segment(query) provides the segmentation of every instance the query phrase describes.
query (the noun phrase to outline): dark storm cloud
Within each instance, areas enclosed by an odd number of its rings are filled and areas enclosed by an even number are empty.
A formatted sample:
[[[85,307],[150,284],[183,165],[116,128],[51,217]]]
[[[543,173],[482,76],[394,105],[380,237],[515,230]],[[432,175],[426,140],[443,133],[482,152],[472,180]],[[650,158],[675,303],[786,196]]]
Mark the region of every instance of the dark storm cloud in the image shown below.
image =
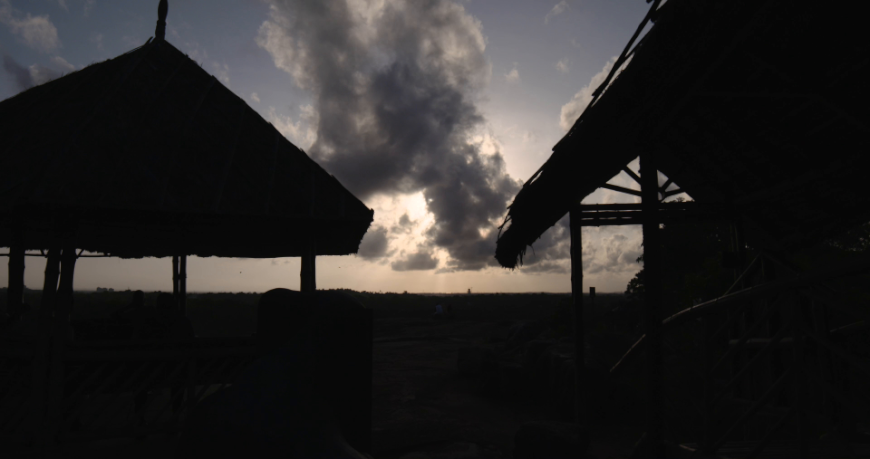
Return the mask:
[[[408,234],[414,229],[415,221],[411,220],[408,214],[404,213],[399,219],[396,224],[392,226],[390,231],[393,233],[404,234]]]
[[[404,256],[398,260],[391,263],[391,267],[395,271],[431,270],[436,268],[438,264],[438,260],[434,257],[432,252],[427,250],[423,247],[419,247],[417,252]]]
[[[26,90],[34,86],[33,79],[28,68],[22,66],[10,56],[4,53],[3,58],[3,69],[12,76],[18,93],[19,92]]]
[[[468,143],[484,122],[474,101],[489,80],[492,68],[484,55],[485,42],[480,23],[466,13],[462,6],[450,0],[364,2],[344,0],[271,0],[270,19],[261,26],[257,43],[271,54],[277,66],[291,74],[299,86],[312,92],[317,113],[317,139],[308,152],[353,192],[364,199],[377,194],[395,195],[422,191],[429,212],[434,215],[434,223],[425,234],[430,248],[441,247],[449,253],[448,268],[456,270],[477,270],[494,264],[495,225],[504,215],[507,203],[519,189],[519,184],[507,175],[501,153],[482,154],[479,146]],[[410,266],[400,261],[393,269]]]
[[[387,237],[387,231],[385,227],[376,226],[369,229],[360,244],[357,254],[360,257],[367,260],[374,260],[388,255],[389,241]]]
[[[558,265],[551,262],[570,258],[570,220],[567,214],[556,223],[557,224],[545,231],[540,238],[531,245],[527,250],[523,260],[523,271],[536,272],[541,272],[549,270],[545,267],[551,267],[552,270],[562,272]]]

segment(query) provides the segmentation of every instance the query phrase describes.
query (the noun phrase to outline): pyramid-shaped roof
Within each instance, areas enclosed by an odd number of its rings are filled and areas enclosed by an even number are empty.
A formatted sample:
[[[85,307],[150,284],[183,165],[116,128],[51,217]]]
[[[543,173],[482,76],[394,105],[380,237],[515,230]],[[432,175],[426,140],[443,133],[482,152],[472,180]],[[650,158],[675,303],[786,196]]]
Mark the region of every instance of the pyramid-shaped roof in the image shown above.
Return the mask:
[[[355,254],[374,214],[332,176],[289,141],[242,100],[170,43],[157,39],[116,58],[93,65],[0,102],[0,171],[0,245],[10,246],[13,228],[19,228],[27,249],[46,249],[60,231],[74,232],[77,248],[128,257],[182,255],[253,257],[300,256],[313,240],[318,255]]]

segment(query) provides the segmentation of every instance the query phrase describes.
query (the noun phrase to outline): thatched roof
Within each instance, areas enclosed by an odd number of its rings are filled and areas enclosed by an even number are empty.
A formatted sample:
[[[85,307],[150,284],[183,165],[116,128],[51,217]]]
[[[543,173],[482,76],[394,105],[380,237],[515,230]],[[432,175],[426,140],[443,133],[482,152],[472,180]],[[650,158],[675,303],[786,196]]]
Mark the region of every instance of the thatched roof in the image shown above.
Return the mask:
[[[712,0],[670,0],[658,9],[656,23],[644,38],[625,69],[555,148],[551,157],[515,198],[498,242],[496,257],[504,267],[516,267],[525,249],[568,212],[569,208],[597,189],[643,151],[656,151],[660,170],[698,202],[731,204],[744,215],[749,243],[780,251],[812,244],[848,226],[870,221],[870,191],[863,182],[870,163],[868,148],[870,62],[860,7],[848,2],[833,4],[804,1]]]
[[[310,236],[315,239],[317,255],[355,254],[374,214],[335,179],[290,142],[242,100],[168,42],[156,40],[126,54],[73,73],[0,102],[0,171],[0,246],[10,246],[11,226],[21,226],[27,249],[47,248],[57,229],[74,228],[76,247],[121,256],[163,256],[179,254],[237,257],[301,256]]]

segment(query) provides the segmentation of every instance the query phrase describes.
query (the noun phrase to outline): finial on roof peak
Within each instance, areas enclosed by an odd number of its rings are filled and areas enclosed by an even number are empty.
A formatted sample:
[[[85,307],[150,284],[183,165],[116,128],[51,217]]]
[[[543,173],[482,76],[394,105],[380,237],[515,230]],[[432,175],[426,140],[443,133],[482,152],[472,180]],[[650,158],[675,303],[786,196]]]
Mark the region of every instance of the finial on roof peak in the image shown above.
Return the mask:
[[[155,35],[155,40],[161,40],[161,41],[165,39],[166,21],[168,10],[168,0],[160,0],[158,8],[158,18],[156,30]]]

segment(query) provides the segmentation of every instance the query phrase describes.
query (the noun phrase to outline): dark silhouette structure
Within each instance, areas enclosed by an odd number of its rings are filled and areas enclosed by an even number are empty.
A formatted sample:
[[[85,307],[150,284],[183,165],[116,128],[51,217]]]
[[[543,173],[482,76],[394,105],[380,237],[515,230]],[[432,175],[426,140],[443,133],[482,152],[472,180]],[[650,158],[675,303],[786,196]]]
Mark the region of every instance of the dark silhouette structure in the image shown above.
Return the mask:
[[[276,289],[263,294],[258,305],[257,343],[263,356],[241,373],[233,386],[214,393],[197,406],[179,441],[175,458],[250,456],[269,458],[296,457],[334,459],[364,457],[358,451],[371,451],[371,383],[371,347],[371,328],[359,327],[359,323],[370,323],[371,313],[348,295],[334,291],[307,293]]]
[[[867,359],[849,345],[843,330],[863,327],[863,315],[846,314],[832,282],[866,272],[870,265],[860,258],[851,265],[823,266],[803,274],[788,259],[793,251],[811,247],[845,229],[870,221],[870,195],[862,179],[868,167],[868,77],[867,47],[860,12],[847,2],[822,5],[810,2],[760,1],[652,0],[652,7],[583,114],[513,201],[497,244],[496,258],[507,269],[521,265],[525,249],[566,214],[570,213],[577,372],[576,419],[584,427],[583,356],[581,226],[643,224],[645,281],[644,336],[612,370],[618,371],[640,350],[645,351],[646,433],[637,447],[637,457],[666,457],[666,447],[739,457],[760,457],[774,450],[792,457],[831,457],[848,449],[861,457],[868,456],[847,433],[857,401],[867,396],[845,382],[867,372]],[[671,318],[662,317],[661,269],[665,261],[659,253],[658,225],[688,218],[713,218],[733,221],[732,252],[725,257],[735,272],[735,284],[724,296],[704,302]],[[664,383],[668,367],[663,360],[663,334],[704,323],[699,341],[704,354],[690,371],[679,370],[673,382]],[[643,198],[641,204],[583,205],[581,200],[601,187]],[[667,393],[678,383],[703,388],[695,402],[701,413],[676,410]],[[639,190],[607,184],[608,179],[623,171],[637,182]],[[695,202],[664,202],[667,197],[686,191]],[[761,255],[752,262],[746,257],[748,246]],[[626,166],[640,156],[639,174]],[[674,424],[686,422],[693,424],[681,433]],[[641,31],[652,22],[651,30],[638,42]],[[668,177],[663,184],[656,178],[659,171]],[[830,326],[835,321],[845,324],[845,329]],[[687,390],[673,397],[691,397]]]
[[[27,444],[42,448],[73,437],[82,440],[177,430],[180,418],[178,407],[184,393],[184,412],[189,412],[212,384],[227,384],[259,355],[253,339],[193,339],[184,335],[184,323],[175,323],[178,333],[157,337],[141,336],[131,341],[77,342],[70,337],[74,270],[77,258],[91,256],[132,258],[172,256],[174,301],[183,315],[186,286],[186,257],[302,257],[302,291],[315,291],[315,256],[354,254],[374,217],[372,211],[214,77],[164,39],[167,1],[161,0],[156,37],[128,53],[30,89],[0,103],[0,170],[0,246],[9,247],[9,304],[17,310],[22,302],[25,256],[45,256],[47,261],[35,339],[1,340],[0,439],[6,445]],[[166,390],[172,398],[141,427],[116,422],[129,395]],[[72,422],[81,424],[79,433],[71,434]]]

